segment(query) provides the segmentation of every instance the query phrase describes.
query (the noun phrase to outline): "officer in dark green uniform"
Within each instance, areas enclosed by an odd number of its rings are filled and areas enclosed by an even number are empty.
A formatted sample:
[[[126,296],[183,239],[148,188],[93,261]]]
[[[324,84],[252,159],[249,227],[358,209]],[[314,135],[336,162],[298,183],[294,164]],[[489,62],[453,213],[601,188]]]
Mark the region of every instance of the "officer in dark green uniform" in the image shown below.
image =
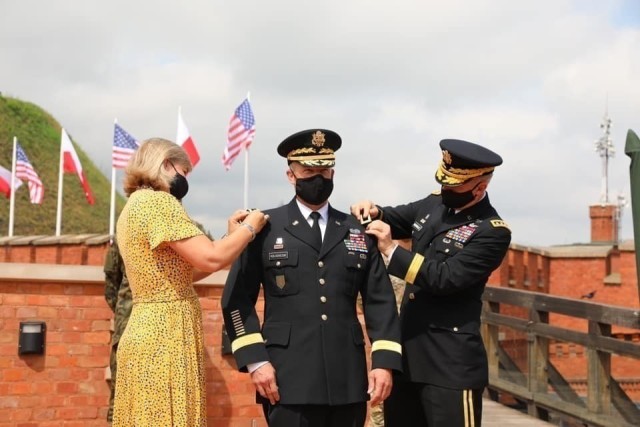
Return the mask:
[[[124,331],[130,316],[132,308],[132,296],[125,270],[124,263],[120,255],[115,239],[108,249],[105,259],[104,265],[105,281],[105,298],[114,315],[114,328],[111,340],[110,362],[111,378],[109,384],[111,392],[109,402],[109,409],[107,415],[107,421],[112,422],[113,405],[115,393],[115,381],[117,370],[117,362],[116,357],[119,340]]]
[[[250,372],[260,401],[268,400],[266,413],[270,427],[360,427],[364,425],[368,398],[374,404],[386,398],[391,388],[391,371],[401,369],[400,329],[393,290],[374,239],[366,235],[363,226],[352,216],[336,210],[327,203],[333,188],[335,153],[341,146],[340,135],[329,130],[314,129],[299,132],[285,139],[278,147],[278,153],[289,161],[288,180],[295,187],[296,195],[289,204],[267,211],[270,221],[231,268],[223,293],[222,308],[226,327],[238,367],[242,372]],[[357,317],[356,302],[358,294],[362,295],[367,333],[371,343],[371,370],[368,374],[363,331]],[[255,308],[261,285],[264,290],[264,320],[261,327]]]
[[[491,205],[486,191],[495,167],[502,163],[502,157],[486,148],[466,141],[449,139],[441,141],[442,160],[436,172],[436,179],[442,190],[416,202],[394,207],[380,207],[369,201],[359,202],[350,208],[356,218],[369,217],[379,219],[368,226],[367,233],[377,237],[379,250],[389,258],[388,272],[405,280],[407,284],[401,310],[404,375],[395,377],[393,391],[384,404],[385,427],[472,427],[480,425],[482,412],[482,392],[488,381],[487,357],[480,333],[481,297],[490,274],[500,265],[508,249],[511,237],[510,230]],[[411,251],[395,245],[392,239],[412,238]]]

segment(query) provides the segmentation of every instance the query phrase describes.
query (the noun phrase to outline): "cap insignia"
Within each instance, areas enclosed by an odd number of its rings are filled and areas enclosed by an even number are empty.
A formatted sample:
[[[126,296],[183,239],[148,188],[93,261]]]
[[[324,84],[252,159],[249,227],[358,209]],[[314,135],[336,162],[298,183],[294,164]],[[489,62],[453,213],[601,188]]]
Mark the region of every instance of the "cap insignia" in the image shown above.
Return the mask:
[[[316,131],[313,135],[312,140],[312,144],[317,147],[321,147],[324,145],[325,141],[325,134],[320,131]]]
[[[447,149],[442,151],[443,161],[448,165],[450,165],[452,163],[452,159],[450,154]]]

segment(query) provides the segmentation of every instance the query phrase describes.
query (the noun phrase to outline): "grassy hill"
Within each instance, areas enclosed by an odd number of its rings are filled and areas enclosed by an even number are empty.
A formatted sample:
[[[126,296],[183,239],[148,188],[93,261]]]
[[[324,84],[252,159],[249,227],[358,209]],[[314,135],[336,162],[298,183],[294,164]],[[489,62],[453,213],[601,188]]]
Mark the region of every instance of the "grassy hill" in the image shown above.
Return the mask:
[[[18,140],[44,184],[44,200],[41,206],[29,203],[29,193],[26,181],[16,192],[14,223],[14,235],[55,235],[56,222],[61,126],[50,114],[34,104],[16,99],[0,96],[0,166],[10,170],[11,164],[13,137],[17,136]],[[72,234],[95,233],[107,234],[109,230],[110,179],[104,176],[83,151],[73,137],[72,130],[66,129],[72,140],[95,198],[95,205],[89,205],[79,180],[76,174],[65,174],[63,186],[62,234]],[[8,235],[9,211],[9,199],[0,196],[0,236]],[[124,205],[125,198],[118,194],[116,198],[117,215]]]

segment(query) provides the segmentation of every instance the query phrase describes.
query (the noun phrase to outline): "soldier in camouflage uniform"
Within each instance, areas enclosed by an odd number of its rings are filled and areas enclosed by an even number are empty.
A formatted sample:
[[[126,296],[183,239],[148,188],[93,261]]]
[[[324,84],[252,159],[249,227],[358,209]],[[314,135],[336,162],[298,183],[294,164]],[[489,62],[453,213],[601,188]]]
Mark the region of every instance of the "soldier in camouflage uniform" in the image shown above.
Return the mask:
[[[104,265],[105,281],[105,298],[109,306],[114,313],[114,327],[111,342],[110,365],[111,375],[111,379],[109,383],[111,392],[109,402],[109,409],[107,415],[107,419],[110,423],[112,419],[114,397],[115,395],[115,381],[117,369],[117,365],[116,354],[120,337],[124,331],[130,316],[132,308],[132,296],[128,281],[126,276],[124,264],[119,252],[117,244],[114,239],[107,252]]]

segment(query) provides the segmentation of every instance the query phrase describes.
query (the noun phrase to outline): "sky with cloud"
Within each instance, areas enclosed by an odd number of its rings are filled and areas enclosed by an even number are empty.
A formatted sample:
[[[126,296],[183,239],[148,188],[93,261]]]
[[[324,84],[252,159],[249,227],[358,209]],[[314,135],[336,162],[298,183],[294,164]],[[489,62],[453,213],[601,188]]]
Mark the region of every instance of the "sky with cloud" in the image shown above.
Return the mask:
[[[109,178],[114,119],[138,139],[158,136],[175,140],[178,106],[201,153],[202,160],[190,176],[190,191],[184,202],[189,213],[217,237],[225,233],[227,216],[243,205],[244,155],[225,173],[221,160],[230,115],[250,90],[257,134],[249,154],[249,206],[265,209],[287,203],[295,193],[285,177],[286,161],[276,154],[277,143],[298,130],[319,127],[335,130],[344,138],[337,160],[332,206],[345,211],[352,202],[367,198],[385,206],[418,200],[438,188],[432,176],[441,157],[438,142],[444,138],[458,138],[480,143],[501,154],[505,163],[497,169],[489,190],[492,203],[512,229],[514,243],[539,246],[590,241],[588,206],[600,202],[602,162],[593,145],[602,135],[600,124],[606,110],[613,121],[611,135],[616,152],[609,164],[609,199],[615,202],[620,193],[629,198],[629,158],[623,153],[627,128],[640,133],[640,1],[552,0],[521,2],[506,0],[397,1],[331,0],[315,2],[301,0],[224,2],[203,0],[73,1],[0,0],[0,92],[37,104],[49,111]],[[623,209],[622,239],[632,238],[631,209]]]

